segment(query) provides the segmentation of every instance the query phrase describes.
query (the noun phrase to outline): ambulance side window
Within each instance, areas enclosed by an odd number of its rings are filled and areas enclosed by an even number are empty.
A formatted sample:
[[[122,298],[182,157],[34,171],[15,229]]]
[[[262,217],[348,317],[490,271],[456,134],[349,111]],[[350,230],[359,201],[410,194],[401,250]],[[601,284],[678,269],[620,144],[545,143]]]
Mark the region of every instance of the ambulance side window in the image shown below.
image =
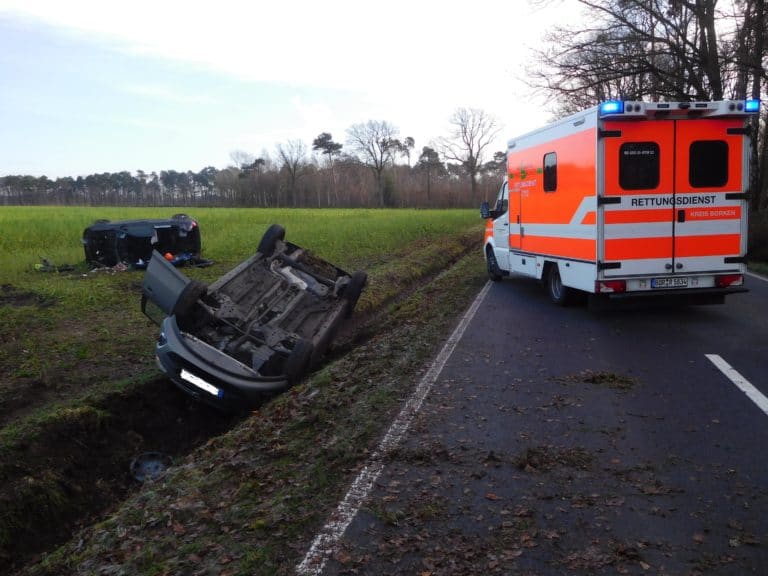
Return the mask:
[[[695,188],[723,187],[728,181],[728,143],[721,140],[702,140],[692,142],[689,149],[689,184]]]
[[[508,211],[508,207],[509,203],[507,193],[508,187],[506,181],[502,186],[498,195],[494,211],[500,216],[504,214]],[[495,216],[495,218],[499,216]]]
[[[654,189],[658,187],[660,179],[660,153],[659,145],[654,142],[628,142],[621,145],[619,152],[619,186],[625,190],[631,190]]]
[[[544,192],[554,192],[557,188],[557,156],[555,152],[544,154],[543,161],[543,182]]]

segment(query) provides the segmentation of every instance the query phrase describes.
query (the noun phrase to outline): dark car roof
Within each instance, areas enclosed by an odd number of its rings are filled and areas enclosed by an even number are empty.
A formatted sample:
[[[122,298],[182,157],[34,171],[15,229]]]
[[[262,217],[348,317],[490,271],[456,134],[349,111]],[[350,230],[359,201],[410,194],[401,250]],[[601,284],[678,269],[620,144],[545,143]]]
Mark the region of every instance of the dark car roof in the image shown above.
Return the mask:
[[[141,219],[117,221],[98,221],[89,226],[87,230],[94,232],[101,232],[111,230],[120,230],[137,237],[152,236],[155,228],[163,228],[176,226],[187,231],[194,227],[198,223],[190,217],[186,216],[184,217],[174,217],[166,219]]]

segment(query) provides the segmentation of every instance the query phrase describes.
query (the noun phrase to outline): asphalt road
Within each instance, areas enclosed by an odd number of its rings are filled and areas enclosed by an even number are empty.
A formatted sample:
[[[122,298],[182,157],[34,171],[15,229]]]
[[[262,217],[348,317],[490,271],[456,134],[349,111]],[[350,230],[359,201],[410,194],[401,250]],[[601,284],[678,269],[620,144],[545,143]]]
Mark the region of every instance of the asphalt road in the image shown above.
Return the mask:
[[[356,514],[322,574],[670,574],[768,574],[768,416],[705,355],[717,355],[762,393],[768,397],[768,282],[749,277],[750,293],[731,296],[723,306],[592,311],[585,307],[559,308],[550,303],[538,283],[514,278],[493,285],[424,402],[405,439],[388,461],[361,510]]]

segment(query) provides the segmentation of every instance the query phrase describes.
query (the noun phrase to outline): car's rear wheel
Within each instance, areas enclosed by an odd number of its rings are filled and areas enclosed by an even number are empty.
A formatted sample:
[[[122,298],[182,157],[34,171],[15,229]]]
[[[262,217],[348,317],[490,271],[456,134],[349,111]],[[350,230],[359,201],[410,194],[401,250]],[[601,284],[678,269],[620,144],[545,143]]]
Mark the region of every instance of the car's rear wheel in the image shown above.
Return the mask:
[[[296,342],[285,362],[283,371],[291,384],[295,384],[301,377],[309,367],[314,349],[312,342],[306,339],[300,338]]]
[[[259,244],[257,251],[266,257],[271,256],[274,252],[278,241],[284,240],[285,236],[285,229],[281,226],[277,224],[272,224],[264,234]]]
[[[346,312],[348,318],[352,313],[367,281],[367,274],[362,271],[356,271],[351,275],[350,280],[344,289],[341,298],[349,302]]]

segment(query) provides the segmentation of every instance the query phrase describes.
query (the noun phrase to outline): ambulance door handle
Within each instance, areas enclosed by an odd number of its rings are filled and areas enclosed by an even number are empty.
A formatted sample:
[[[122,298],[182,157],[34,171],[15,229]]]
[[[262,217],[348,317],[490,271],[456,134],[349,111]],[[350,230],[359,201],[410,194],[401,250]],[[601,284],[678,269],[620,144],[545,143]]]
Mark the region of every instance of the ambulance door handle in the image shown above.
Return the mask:
[[[684,223],[685,221],[685,211],[686,210],[682,209],[677,211],[677,222],[680,223]]]
[[[520,217],[519,213],[516,217],[516,223],[519,224],[520,224]]]

